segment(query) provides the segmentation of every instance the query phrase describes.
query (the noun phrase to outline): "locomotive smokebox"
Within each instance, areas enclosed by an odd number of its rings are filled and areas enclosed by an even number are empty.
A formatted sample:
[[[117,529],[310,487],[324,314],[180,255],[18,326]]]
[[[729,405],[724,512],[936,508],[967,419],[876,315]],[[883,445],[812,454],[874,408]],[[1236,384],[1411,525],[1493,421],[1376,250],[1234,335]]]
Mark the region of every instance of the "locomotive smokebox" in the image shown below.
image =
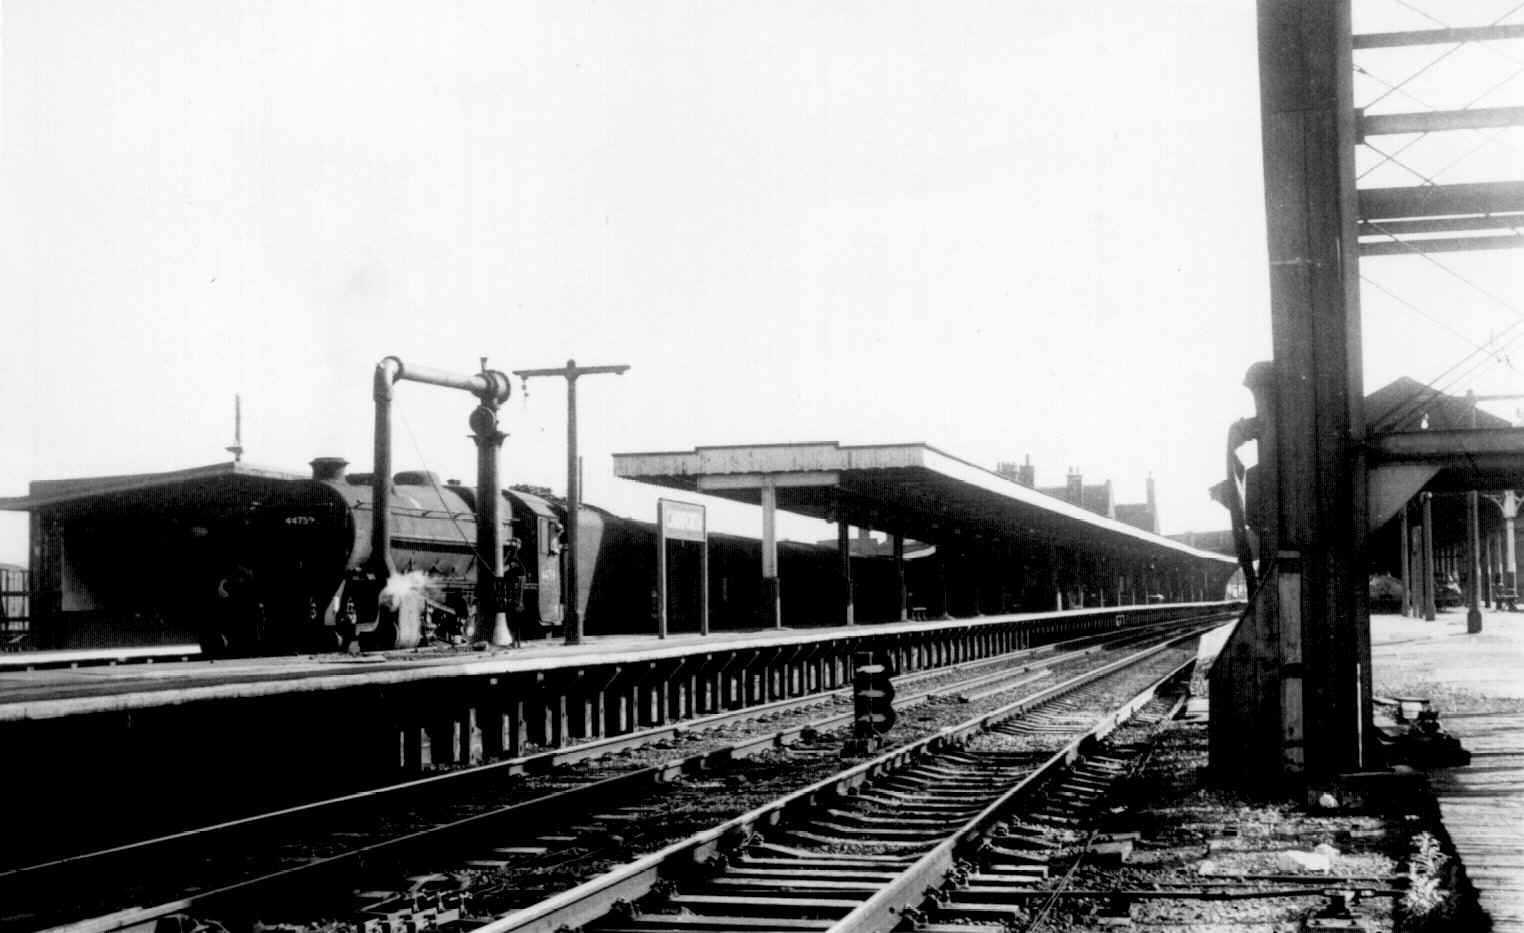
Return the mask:
[[[345,480],[347,468],[350,462],[341,457],[319,457],[309,461],[312,479],[321,481],[340,482]]]

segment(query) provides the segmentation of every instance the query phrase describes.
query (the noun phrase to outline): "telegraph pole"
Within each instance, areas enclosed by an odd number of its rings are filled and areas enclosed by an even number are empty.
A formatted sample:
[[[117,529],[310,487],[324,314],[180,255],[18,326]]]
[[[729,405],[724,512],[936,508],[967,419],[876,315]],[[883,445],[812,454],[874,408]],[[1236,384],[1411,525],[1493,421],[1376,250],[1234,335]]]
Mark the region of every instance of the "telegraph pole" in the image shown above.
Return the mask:
[[[242,443],[241,432],[242,419],[241,414],[241,396],[236,393],[234,397],[235,407],[234,443],[224,449],[234,455],[235,462],[240,462],[245,449]]]
[[[582,624],[578,595],[578,518],[580,507],[580,478],[578,466],[576,414],[576,381],[581,376],[599,374],[622,374],[629,369],[628,365],[587,366],[578,367],[574,359],[569,359],[564,367],[512,371],[524,382],[527,391],[527,380],[532,377],[559,376],[566,378],[568,391],[566,546],[567,558],[564,585],[566,596],[565,645],[580,645],[582,638]]]

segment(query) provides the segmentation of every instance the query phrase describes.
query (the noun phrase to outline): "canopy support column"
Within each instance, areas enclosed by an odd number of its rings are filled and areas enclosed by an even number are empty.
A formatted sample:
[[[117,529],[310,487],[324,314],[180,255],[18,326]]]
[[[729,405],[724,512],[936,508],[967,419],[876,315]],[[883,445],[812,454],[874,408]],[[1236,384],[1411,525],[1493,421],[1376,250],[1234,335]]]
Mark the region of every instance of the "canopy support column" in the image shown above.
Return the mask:
[[[838,522],[838,532],[837,539],[840,562],[840,572],[843,595],[843,623],[849,626],[855,624],[851,559],[851,549],[850,526],[844,518]]]
[[[891,536],[892,542],[898,605],[898,621],[907,621],[909,617],[908,608],[908,592],[906,584],[906,578],[904,558],[904,538],[902,534],[896,533]]]
[[[760,497],[762,513],[762,607],[764,624],[772,628],[782,628],[781,600],[776,537],[776,488],[771,476],[763,477],[760,487]]]

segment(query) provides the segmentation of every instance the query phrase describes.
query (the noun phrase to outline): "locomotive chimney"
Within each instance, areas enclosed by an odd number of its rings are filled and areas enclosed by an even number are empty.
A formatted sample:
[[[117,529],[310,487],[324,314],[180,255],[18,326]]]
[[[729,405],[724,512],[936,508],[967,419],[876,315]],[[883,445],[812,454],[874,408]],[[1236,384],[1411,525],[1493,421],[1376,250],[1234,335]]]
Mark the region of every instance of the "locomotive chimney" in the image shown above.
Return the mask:
[[[312,472],[312,479],[321,481],[342,482],[346,479],[346,471],[349,461],[341,457],[319,457],[309,461]]]

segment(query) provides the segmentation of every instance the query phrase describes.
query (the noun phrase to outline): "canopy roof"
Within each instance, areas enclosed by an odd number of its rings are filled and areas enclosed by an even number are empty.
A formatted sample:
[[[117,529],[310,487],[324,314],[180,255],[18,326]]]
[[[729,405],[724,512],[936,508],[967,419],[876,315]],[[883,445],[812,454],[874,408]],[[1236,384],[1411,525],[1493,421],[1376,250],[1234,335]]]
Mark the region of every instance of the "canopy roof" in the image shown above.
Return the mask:
[[[1234,565],[1233,559],[1189,546],[1091,512],[1008,479],[923,443],[851,446],[826,441],[819,443],[698,447],[690,452],[619,453],[613,456],[616,477],[759,505],[763,483],[775,487],[778,508],[802,515],[898,533],[924,541],[947,544],[976,538],[1038,540],[1047,544],[1134,556]]]
[[[231,477],[259,480],[293,480],[307,478],[303,475],[252,465],[238,460],[167,472],[31,481],[29,495],[18,497],[0,497],[0,510],[17,511],[33,511],[93,502],[106,497],[135,495],[224,480]]]

